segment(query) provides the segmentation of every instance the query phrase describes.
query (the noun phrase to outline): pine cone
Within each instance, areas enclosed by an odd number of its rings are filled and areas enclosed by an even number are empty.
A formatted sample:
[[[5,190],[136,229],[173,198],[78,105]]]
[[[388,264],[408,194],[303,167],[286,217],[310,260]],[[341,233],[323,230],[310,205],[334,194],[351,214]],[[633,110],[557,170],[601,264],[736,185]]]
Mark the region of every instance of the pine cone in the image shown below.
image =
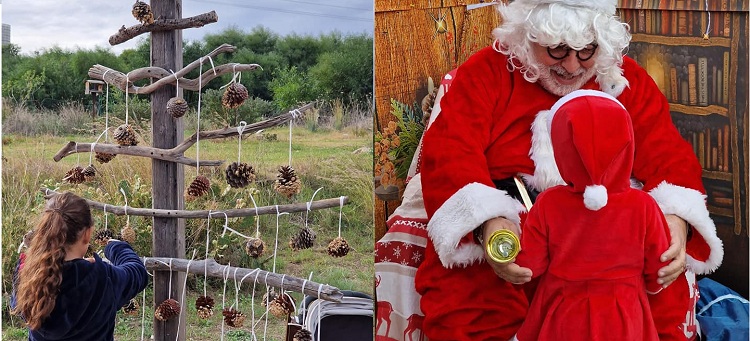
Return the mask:
[[[293,341],[312,341],[313,339],[312,334],[309,330],[302,328],[297,331],[293,336]]]
[[[197,310],[197,315],[202,319],[209,319],[213,314],[213,308],[215,303],[213,298],[209,296],[200,296],[196,299],[195,306]]]
[[[234,82],[227,87],[222,97],[222,104],[225,108],[232,109],[236,108],[243,104],[244,102],[249,96],[247,88],[239,82]]]
[[[279,193],[289,198],[299,193],[301,189],[301,182],[296,173],[294,169],[290,166],[280,166],[279,170],[279,174],[277,174],[277,179],[274,184],[274,190]]]
[[[116,154],[103,153],[99,152],[95,152],[95,158],[98,162],[103,164],[106,163],[110,162],[111,160],[115,158]]]
[[[27,231],[23,238],[23,244],[27,247],[29,247],[30,246],[36,231],[34,229],[30,229],[32,230]]]
[[[138,143],[136,134],[132,127],[128,124],[124,124],[117,127],[113,134],[113,137],[118,144],[122,146],[136,146]]]
[[[173,317],[179,315],[181,308],[179,303],[175,300],[170,298],[161,303],[157,308],[154,313],[155,319],[162,321],[166,321]]]
[[[350,250],[350,247],[345,239],[341,237],[337,237],[330,242],[328,246],[328,252],[330,256],[337,257],[342,257],[347,255]]]
[[[68,182],[72,184],[79,184],[84,182],[85,180],[85,176],[83,173],[83,168],[79,166],[76,166],[67,172],[63,180]]]
[[[295,251],[310,248],[313,246],[316,236],[315,232],[308,228],[309,227],[304,227],[293,237],[290,239],[289,244],[291,248]]]
[[[225,172],[227,182],[231,187],[236,188],[242,188],[248,185],[252,182],[255,181],[256,177],[254,168],[246,163],[242,163],[232,162],[227,168]]]
[[[96,171],[95,167],[91,164],[90,163],[87,167],[83,168],[82,173],[84,177],[85,181],[92,181],[96,176],[97,171]]]
[[[133,298],[122,308],[125,315],[132,316],[136,316],[138,315],[138,311],[140,308],[140,306],[138,302],[135,298]]]
[[[434,104],[438,89],[437,88],[432,92],[427,94],[422,100],[421,104],[421,108],[423,112],[422,123],[425,127],[429,121],[429,118],[433,110]]]
[[[98,230],[95,235],[94,238],[94,242],[101,247],[105,247],[110,239],[116,238],[114,234],[111,230],[107,229],[103,229],[105,230]]]
[[[132,9],[132,14],[137,20],[143,24],[148,25],[153,24],[154,20],[153,14],[150,5],[144,2],[140,1],[136,1]]]
[[[248,255],[253,258],[257,258],[262,255],[265,247],[264,242],[259,238],[251,238],[246,241],[245,246],[245,250]]]
[[[167,102],[166,107],[166,112],[170,114],[172,117],[177,118],[184,116],[188,109],[188,105],[186,101],[182,98],[178,97],[173,97]]]
[[[239,328],[243,326],[244,321],[246,317],[243,313],[233,308],[224,308],[222,315],[224,316],[224,320],[227,325],[231,327]]]
[[[271,302],[268,310],[272,313],[271,314],[277,317],[287,317],[293,312],[294,308],[293,300],[291,296],[287,293],[283,293],[279,295]]]
[[[133,244],[136,238],[136,231],[132,228],[130,224],[126,224],[121,230],[120,232],[121,240],[122,240],[130,244]]]
[[[198,175],[192,182],[187,190],[188,197],[192,198],[196,198],[204,195],[208,193],[210,189],[210,183],[207,177]]]
[[[267,306],[267,303],[270,303],[278,297],[278,295],[275,290],[275,289],[271,287],[267,292],[263,295],[261,303],[262,306]]]

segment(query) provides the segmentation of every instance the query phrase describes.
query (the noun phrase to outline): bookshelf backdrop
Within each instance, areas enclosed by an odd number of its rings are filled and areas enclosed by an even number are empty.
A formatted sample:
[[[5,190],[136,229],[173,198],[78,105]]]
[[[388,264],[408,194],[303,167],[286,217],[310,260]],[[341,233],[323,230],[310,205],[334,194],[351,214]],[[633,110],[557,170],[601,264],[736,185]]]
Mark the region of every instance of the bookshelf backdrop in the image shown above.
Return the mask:
[[[684,139],[690,142],[702,166],[709,210],[717,226],[717,232],[724,243],[725,253],[723,265],[712,277],[748,298],[748,227],[750,223],[748,212],[748,52],[748,0],[714,0],[710,1],[680,0],[620,0],[619,16],[630,25],[633,38],[628,54],[647,70],[669,101],[673,120]]]

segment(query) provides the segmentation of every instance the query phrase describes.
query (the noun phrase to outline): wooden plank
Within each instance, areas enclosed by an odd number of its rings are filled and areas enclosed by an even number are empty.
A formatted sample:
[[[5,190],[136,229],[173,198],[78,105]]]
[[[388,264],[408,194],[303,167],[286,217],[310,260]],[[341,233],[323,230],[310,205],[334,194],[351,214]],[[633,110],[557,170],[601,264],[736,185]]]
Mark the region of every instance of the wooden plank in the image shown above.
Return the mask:
[[[152,161],[153,209],[184,209],[184,165],[155,159]],[[171,98],[177,96],[176,88],[169,86],[164,86],[153,92],[151,96],[152,130],[152,141],[155,148],[172,148],[182,141],[184,134],[183,119],[173,119],[166,111],[166,103]],[[152,255],[156,257],[185,258],[185,223],[182,218],[153,218]],[[151,32],[151,65],[169,70],[178,70],[183,67],[182,54],[182,34],[180,30]],[[170,297],[180,297],[186,273],[163,271],[154,271],[154,303],[158,304]],[[185,340],[185,314],[181,314],[179,319],[171,319],[165,322],[158,321],[154,318],[154,340],[158,341]],[[180,19],[182,15],[182,0],[152,0],[151,5],[155,18],[172,19]]]

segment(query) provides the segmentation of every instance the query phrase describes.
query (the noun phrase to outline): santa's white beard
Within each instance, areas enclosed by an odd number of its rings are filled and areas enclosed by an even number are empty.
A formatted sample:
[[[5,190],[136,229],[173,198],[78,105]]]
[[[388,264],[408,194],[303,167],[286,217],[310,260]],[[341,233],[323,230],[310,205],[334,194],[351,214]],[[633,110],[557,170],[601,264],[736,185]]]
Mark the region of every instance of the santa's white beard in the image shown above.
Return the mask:
[[[595,75],[596,71],[594,68],[588,69],[580,68],[575,72],[571,74],[560,65],[555,65],[549,66],[541,64],[539,66],[539,76],[538,81],[543,88],[553,94],[560,96],[564,96],[576,90],[579,90],[589,79]],[[564,84],[560,84],[552,74],[553,72],[563,77],[577,78],[574,83],[565,85]]]

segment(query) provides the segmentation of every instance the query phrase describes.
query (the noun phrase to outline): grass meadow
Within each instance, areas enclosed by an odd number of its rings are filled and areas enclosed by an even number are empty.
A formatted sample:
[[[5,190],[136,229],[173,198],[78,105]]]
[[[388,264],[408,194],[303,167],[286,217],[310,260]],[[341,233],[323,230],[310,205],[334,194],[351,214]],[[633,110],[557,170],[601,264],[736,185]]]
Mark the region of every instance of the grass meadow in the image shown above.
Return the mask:
[[[186,259],[196,252],[196,259],[203,259],[206,253],[220,263],[249,268],[273,269],[274,237],[278,228],[276,272],[304,278],[312,274],[313,281],[372,295],[373,250],[372,111],[363,113],[343,113],[353,117],[344,124],[318,124],[319,112],[311,119],[293,124],[291,162],[303,184],[302,192],[291,200],[274,192],[273,185],[279,166],[287,164],[289,159],[289,125],[282,125],[245,138],[241,142],[241,161],[249,163],[256,169],[257,181],[244,189],[231,189],[224,179],[224,167],[238,158],[238,138],[200,141],[199,148],[201,160],[226,160],[221,167],[200,167],[199,174],[210,178],[211,190],[208,195],[186,203],[186,209],[221,209],[254,207],[250,199],[251,193],[259,206],[309,201],[316,190],[322,188],[315,196],[315,200],[348,196],[350,201],[342,210],[341,233],[353,250],[343,258],[331,258],[326,251],[327,243],[338,235],[340,209],[334,208],[280,216],[277,228],[275,215],[261,216],[258,222],[261,236],[268,249],[259,259],[250,258],[244,251],[244,238],[232,234],[220,235],[225,218],[186,220]],[[78,123],[65,129],[49,121],[62,120],[60,116],[12,111],[3,110],[4,127],[26,127],[19,120],[38,121],[37,130],[3,130],[2,147],[2,340],[27,340],[27,335],[20,319],[9,314],[8,299],[11,289],[11,272],[18,258],[18,247],[24,234],[33,227],[44,203],[41,187],[63,191],[72,191],[86,198],[115,205],[125,205],[125,199],[118,189],[125,189],[130,207],[151,207],[151,159],[120,155],[106,164],[92,161],[98,172],[95,181],[74,185],[61,181],[67,171],[77,165],[89,165],[90,153],[79,153],[55,162],[51,158],[68,141],[92,142],[104,126],[102,117],[92,122],[81,109],[64,113],[69,122],[73,116]],[[266,310],[259,303],[266,288],[246,280],[236,292],[234,282],[190,274],[187,280],[187,298],[182,304],[187,321],[186,340],[216,340],[221,334],[225,340],[253,340],[253,331],[259,340],[265,335],[267,340],[284,340],[286,320],[271,316],[259,319]],[[142,331],[150,339],[153,320],[152,283],[145,291],[145,308],[134,318],[118,312],[115,340],[140,340]],[[138,233],[133,247],[140,256],[151,255],[151,219],[131,215],[130,223]],[[288,245],[289,239],[306,223],[318,234],[314,248],[294,252]],[[228,306],[236,301],[247,318],[242,328],[223,327],[221,315],[222,299]],[[214,316],[208,320],[200,320],[195,313],[194,301],[204,290],[217,300]],[[93,210],[97,230],[106,227],[119,231],[129,218]],[[228,226],[247,235],[255,235],[255,217],[229,219]],[[197,174],[195,167],[184,166],[186,188]],[[186,137],[193,133],[195,119],[186,116]],[[195,144],[184,156],[196,158]],[[206,231],[208,227],[211,237],[206,251]],[[341,113],[328,122],[342,122]],[[301,303],[301,294],[293,293],[295,300]],[[148,141],[150,133],[141,131]]]

